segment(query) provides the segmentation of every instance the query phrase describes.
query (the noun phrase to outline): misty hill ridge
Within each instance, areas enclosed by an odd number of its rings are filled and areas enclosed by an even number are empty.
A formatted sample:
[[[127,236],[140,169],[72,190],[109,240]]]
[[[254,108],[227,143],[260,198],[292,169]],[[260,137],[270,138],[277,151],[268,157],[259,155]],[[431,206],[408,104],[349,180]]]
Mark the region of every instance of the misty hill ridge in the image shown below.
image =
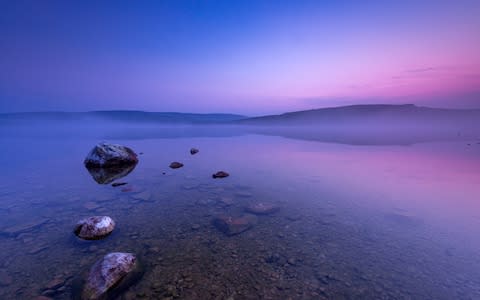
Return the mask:
[[[422,107],[411,104],[399,105],[377,104],[366,104],[316,109],[284,113],[284,114],[255,117],[247,117],[242,115],[215,113],[210,114],[165,112],[125,111],[121,110],[80,112],[44,112],[10,113],[0,114],[0,122],[25,122],[36,121],[40,122],[47,121],[69,121],[86,123],[97,121],[141,123],[172,124],[228,124],[245,125],[306,126],[310,125],[343,126],[352,125],[356,126],[367,125],[383,126],[398,125],[419,125],[423,124],[466,125],[480,124],[480,109],[449,109]]]
[[[393,124],[407,124],[436,123],[440,122],[441,124],[458,122],[465,123],[480,123],[480,109],[448,109],[421,107],[412,104],[398,105],[377,104],[367,105],[355,105],[316,109],[286,113],[278,115],[271,115],[249,118],[238,120],[238,123],[256,125],[313,125],[317,124],[326,125],[345,125],[349,124],[356,125],[364,125],[382,123],[386,126]]]
[[[246,118],[244,115],[231,114],[213,113],[208,114],[190,113],[166,112],[150,112],[140,111],[118,110],[113,110],[109,111],[72,112],[37,112],[15,113],[0,114],[0,120],[9,121],[21,120],[26,121],[32,120],[37,121],[107,121],[128,122],[151,123],[224,123]]]

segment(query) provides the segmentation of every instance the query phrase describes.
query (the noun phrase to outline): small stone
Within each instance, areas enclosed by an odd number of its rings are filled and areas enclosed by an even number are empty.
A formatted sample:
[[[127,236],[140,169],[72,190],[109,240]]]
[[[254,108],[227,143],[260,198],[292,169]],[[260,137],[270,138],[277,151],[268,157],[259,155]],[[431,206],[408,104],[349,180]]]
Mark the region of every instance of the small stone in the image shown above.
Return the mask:
[[[197,230],[201,228],[202,227],[198,224],[193,224],[191,227],[192,230]]]
[[[199,150],[195,148],[191,148],[190,150],[190,154],[193,155],[199,152]]]
[[[177,169],[183,167],[184,165],[182,163],[178,162],[172,162],[169,167],[173,169]]]
[[[215,179],[216,178],[224,178],[229,176],[229,173],[223,171],[219,171],[217,172],[211,176]]]
[[[288,264],[292,265],[296,265],[296,262],[294,258],[289,258],[287,261]]]
[[[100,239],[109,235],[113,230],[115,226],[115,222],[110,217],[106,216],[95,216],[80,220],[75,226],[74,233],[78,236],[83,239],[91,240]]]

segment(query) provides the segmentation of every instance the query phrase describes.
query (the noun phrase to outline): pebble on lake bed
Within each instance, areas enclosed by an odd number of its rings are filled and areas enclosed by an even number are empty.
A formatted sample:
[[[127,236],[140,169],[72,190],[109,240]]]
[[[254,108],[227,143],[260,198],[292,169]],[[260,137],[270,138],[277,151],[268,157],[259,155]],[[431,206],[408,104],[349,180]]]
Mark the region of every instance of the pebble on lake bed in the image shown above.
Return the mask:
[[[224,178],[229,176],[229,173],[223,171],[219,171],[217,172],[211,176],[213,177],[211,178]]]
[[[175,169],[180,168],[184,166],[182,163],[178,162],[172,162],[169,167],[173,169]]]
[[[75,227],[74,232],[77,236],[83,239],[90,240],[94,240],[103,238],[109,235],[113,230],[115,226],[115,222],[110,217],[106,216],[94,216],[87,218],[83,219],[78,222]]]
[[[191,148],[190,150],[190,154],[193,155],[199,152],[199,150],[195,148]]]
[[[130,273],[137,268],[137,260],[134,254],[115,252],[106,255],[95,263],[90,270],[87,277],[85,285],[82,292],[82,299],[87,299],[91,300],[96,299],[109,299],[107,293],[116,286]]]

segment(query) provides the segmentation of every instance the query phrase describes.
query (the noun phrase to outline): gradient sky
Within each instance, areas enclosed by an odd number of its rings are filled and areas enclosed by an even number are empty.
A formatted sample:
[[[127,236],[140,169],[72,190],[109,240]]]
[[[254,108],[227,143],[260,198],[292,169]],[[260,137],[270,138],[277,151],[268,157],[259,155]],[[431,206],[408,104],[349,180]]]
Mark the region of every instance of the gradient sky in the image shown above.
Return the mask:
[[[133,109],[155,111],[207,112],[229,112],[253,115],[359,103],[410,103],[440,107],[480,107],[480,1],[459,0],[455,1],[280,1],[111,1],[6,1],[0,1],[0,112],[57,110],[72,111],[115,109]]]

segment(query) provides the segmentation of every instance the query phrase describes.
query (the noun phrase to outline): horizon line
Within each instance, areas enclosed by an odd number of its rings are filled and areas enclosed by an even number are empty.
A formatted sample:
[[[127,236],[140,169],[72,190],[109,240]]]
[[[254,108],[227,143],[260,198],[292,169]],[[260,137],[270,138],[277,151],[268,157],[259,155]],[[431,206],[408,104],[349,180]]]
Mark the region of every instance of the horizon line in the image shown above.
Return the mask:
[[[193,112],[167,111],[153,111],[130,109],[107,109],[105,110],[97,110],[75,111],[54,110],[38,111],[28,111],[6,112],[0,112],[1,115],[26,114],[49,113],[69,113],[74,114],[108,112],[126,112],[149,113],[179,114],[202,115],[234,115],[246,117],[252,117],[252,116],[239,113],[229,112],[222,113],[218,112],[201,113]],[[375,103],[367,103],[363,104],[355,104],[347,105],[331,106],[307,109],[288,111],[278,113],[264,114],[258,116],[280,115],[289,113],[310,111],[315,110],[331,109],[340,108],[354,107],[369,106],[394,106],[398,107],[403,106],[411,106],[419,108],[441,109],[446,110],[468,111],[471,110],[480,110],[480,107],[476,108],[462,108],[440,107],[436,107],[419,105],[411,103],[397,104]]]

